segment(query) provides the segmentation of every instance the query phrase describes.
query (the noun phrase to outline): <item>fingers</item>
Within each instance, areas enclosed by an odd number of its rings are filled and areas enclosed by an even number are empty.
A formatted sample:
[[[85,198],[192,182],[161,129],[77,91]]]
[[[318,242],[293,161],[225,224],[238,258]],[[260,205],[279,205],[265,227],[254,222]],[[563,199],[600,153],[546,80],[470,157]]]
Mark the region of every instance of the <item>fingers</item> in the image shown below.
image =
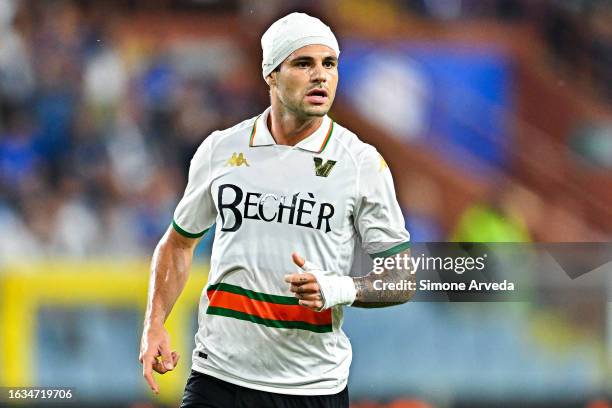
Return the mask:
[[[285,276],[285,282],[290,283],[290,291],[294,293],[299,300],[300,305],[311,309],[315,311],[320,311],[323,307],[323,300],[320,291],[320,287],[315,276],[310,273],[293,273]],[[293,253],[292,258],[293,262],[304,271],[309,270],[308,263],[298,253]]]
[[[155,357],[148,355],[143,355],[143,376],[149,385],[151,389],[155,394],[159,394],[159,388],[153,377],[152,370],[153,363],[158,361]]]
[[[323,307],[323,302],[320,300],[300,300],[299,303],[302,306],[306,307],[315,311],[320,311]]]
[[[315,292],[317,293],[297,293],[296,292],[295,297],[300,300],[323,300],[322,296],[321,296],[320,292]]]
[[[304,258],[303,258],[299,255],[296,253],[292,253],[292,259],[295,264],[299,267],[301,268],[304,266],[305,262]]]
[[[154,378],[153,371],[163,374],[174,369],[180,357],[179,353],[170,350],[168,332],[162,327],[149,327],[143,334],[139,359],[143,366],[143,376],[154,393],[159,395],[159,387]]]
[[[290,291],[296,293],[319,293],[320,289],[319,283],[315,282],[308,282],[310,283],[300,284],[291,284],[290,287]]]
[[[292,253],[292,258],[293,262],[305,272],[308,272],[314,270],[320,270],[321,268],[313,262],[307,261],[302,257],[296,253]]]
[[[164,374],[172,370],[164,363],[162,359],[156,358],[153,364],[152,365],[153,370],[160,374]],[[180,354],[176,351],[172,351],[170,355],[171,355],[172,365],[175,369],[180,358]]]
[[[156,358],[152,365],[152,369],[156,372],[160,374],[164,374],[168,371],[164,366],[161,360],[157,358]]]
[[[285,276],[284,278],[285,282],[294,284],[298,285],[302,285],[307,283],[316,282],[316,278],[313,274],[309,273],[293,273],[295,274],[290,274]]]
[[[169,371],[174,369],[173,359],[171,351],[167,343],[163,342],[160,346],[161,361],[166,371]]]

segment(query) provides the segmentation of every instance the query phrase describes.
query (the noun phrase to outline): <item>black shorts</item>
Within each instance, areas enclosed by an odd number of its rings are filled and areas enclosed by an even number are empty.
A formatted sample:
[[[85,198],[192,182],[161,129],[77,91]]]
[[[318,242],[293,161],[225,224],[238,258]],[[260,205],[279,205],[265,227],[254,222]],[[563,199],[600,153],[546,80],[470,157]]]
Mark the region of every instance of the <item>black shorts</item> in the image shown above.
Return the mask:
[[[348,387],[339,393],[331,395],[305,396],[280,394],[256,390],[232,384],[210,376],[192,370],[191,374],[188,379],[180,408],[349,408]]]

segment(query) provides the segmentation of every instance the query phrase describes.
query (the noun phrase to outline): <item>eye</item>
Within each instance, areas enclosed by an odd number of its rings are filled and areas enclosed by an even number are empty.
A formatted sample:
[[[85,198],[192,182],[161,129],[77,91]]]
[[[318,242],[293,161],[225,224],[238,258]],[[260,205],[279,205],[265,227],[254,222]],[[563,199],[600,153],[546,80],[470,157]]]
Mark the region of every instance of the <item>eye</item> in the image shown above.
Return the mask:
[[[336,66],[334,65],[336,65],[334,61],[325,61],[323,64],[324,67],[327,68],[332,68]]]
[[[298,67],[303,68],[307,68],[309,66],[308,62],[304,61],[299,61],[297,64]]]

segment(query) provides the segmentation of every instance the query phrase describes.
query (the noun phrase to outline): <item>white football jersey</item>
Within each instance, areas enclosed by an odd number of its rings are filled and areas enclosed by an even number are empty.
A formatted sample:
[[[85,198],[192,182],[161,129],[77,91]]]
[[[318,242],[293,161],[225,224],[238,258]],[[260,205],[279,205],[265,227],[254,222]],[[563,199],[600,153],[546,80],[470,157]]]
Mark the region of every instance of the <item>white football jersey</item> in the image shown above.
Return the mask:
[[[285,275],[299,271],[290,256],[293,252],[339,276],[348,275],[352,264],[355,245],[360,244],[372,257],[389,256],[408,248],[409,237],[395,194],[391,174],[384,160],[373,147],[360,141],[357,136],[325,116],[318,130],[294,146],[277,145],[267,126],[268,109],[262,114],[226,130],[213,132],[201,145],[192,159],[186,191],[174,214],[173,227],[186,237],[200,237],[215,223],[215,235],[208,283],[202,294],[199,311],[199,326],[193,358],[193,369],[240,386],[277,393],[301,395],[322,395],[339,393],[346,386],[352,355],[349,341],[342,329],[343,311],[341,305],[318,313],[300,306],[284,280]]]

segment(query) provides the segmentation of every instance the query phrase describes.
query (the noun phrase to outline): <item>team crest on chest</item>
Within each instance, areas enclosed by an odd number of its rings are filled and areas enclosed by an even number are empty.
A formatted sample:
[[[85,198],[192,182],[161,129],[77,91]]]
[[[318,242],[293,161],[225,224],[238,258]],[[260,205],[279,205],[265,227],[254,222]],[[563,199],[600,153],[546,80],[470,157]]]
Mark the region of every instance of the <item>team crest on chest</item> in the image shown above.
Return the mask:
[[[333,168],[337,161],[333,160],[327,160],[325,163],[321,157],[314,157],[314,162],[315,172],[316,176],[325,177],[327,177]]]
[[[236,154],[238,153],[234,152],[231,157],[224,166],[238,167],[242,165],[246,165],[247,167],[251,167],[250,166],[247,160],[242,153]]]

